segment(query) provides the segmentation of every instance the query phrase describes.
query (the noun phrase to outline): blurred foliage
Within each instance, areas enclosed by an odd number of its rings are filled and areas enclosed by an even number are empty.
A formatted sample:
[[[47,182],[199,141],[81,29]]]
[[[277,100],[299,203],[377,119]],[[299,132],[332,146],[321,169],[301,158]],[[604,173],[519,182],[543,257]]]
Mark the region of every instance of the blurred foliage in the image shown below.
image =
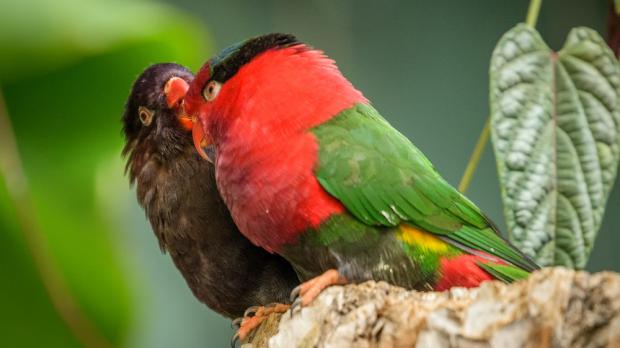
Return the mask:
[[[134,44],[141,44],[148,41],[157,42],[159,51],[164,52],[166,57],[190,59],[187,63],[200,63],[202,56],[193,54],[205,47],[203,43],[195,45],[202,31],[196,20],[168,6],[145,1],[95,0],[39,0],[19,1],[3,1],[0,8],[0,45],[3,49],[0,59],[0,81],[8,81],[34,75],[70,64],[84,57],[107,53],[116,48]]]
[[[65,280],[84,312],[115,347],[123,345],[134,322],[133,293],[147,292],[128,270],[110,232],[111,228],[97,208],[95,196],[95,175],[102,161],[119,154],[122,143],[119,121],[126,96],[133,80],[146,66],[154,62],[175,61],[194,68],[200,65],[209,45],[204,29],[192,18],[168,6],[150,2],[65,0],[61,1],[38,1],[7,1],[0,3],[0,42],[3,52],[0,56],[0,80],[35,203],[31,213],[39,218],[44,232],[43,241],[48,244]],[[3,186],[0,192],[0,230],[1,247],[0,286],[4,291],[0,299],[3,316],[12,319],[0,328],[0,346],[9,347],[45,346],[50,347],[70,347],[78,345],[51,306],[36,273]],[[109,186],[107,190],[127,190],[127,182],[120,186]],[[122,166],[119,160],[115,169],[122,174]]]

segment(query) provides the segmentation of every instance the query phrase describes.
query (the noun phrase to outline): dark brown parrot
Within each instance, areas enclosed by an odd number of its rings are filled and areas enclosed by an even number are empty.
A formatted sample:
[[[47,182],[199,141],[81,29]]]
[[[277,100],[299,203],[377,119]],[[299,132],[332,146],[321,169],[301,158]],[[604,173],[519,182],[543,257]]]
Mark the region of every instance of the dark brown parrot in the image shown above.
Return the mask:
[[[217,190],[213,166],[198,155],[194,147],[191,135],[192,122],[182,116],[180,105],[193,75],[185,68],[177,64],[167,63],[153,65],[145,70],[135,81],[127,102],[122,120],[126,144],[122,153],[127,159],[126,170],[129,174],[130,183],[136,185],[138,201],[145,211],[162,251],[169,253],[174,263],[185,279],[195,296],[213,310],[229,318],[240,317],[248,307],[289,302],[289,294],[299,281],[293,269],[285,259],[255,246],[240,234]]]

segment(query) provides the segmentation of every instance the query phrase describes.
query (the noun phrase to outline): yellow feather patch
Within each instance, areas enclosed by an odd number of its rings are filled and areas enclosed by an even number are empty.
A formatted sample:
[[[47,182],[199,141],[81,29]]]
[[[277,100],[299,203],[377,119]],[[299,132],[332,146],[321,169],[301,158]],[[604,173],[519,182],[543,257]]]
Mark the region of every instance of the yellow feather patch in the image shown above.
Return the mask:
[[[399,239],[410,245],[415,245],[422,248],[427,249],[434,252],[440,253],[444,253],[448,251],[450,246],[445,242],[433,235],[429,233],[412,226],[403,224],[400,227]]]

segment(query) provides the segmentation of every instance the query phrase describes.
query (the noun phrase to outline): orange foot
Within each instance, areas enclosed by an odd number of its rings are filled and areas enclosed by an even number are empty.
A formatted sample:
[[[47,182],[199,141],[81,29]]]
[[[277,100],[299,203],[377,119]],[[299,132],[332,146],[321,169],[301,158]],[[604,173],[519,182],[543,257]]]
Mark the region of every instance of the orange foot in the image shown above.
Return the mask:
[[[291,300],[293,303],[291,306],[291,316],[295,309],[306,306],[313,302],[320,293],[326,288],[333,285],[343,285],[348,283],[348,280],[344,277],[335,269],[330,269],[322,274],[303,283],[296,287],[291,293]]]
[[[237,332],[233,337],[231,346],[234,347],[237,341],[242,341],[272,313],[285,313],[290,307],[290,305],[277,303],[273,303],[266,306],[254,306],[247,309],[244,314],[244,318],[238,318],[233,321],[233,326],[239,325]]]

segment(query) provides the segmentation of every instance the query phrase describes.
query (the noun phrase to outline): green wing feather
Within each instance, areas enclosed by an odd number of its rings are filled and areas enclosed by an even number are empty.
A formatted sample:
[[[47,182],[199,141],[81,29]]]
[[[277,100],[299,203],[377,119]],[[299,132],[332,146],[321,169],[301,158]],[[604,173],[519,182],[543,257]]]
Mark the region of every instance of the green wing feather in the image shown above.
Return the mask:
[[[340,113],[329,121],[312,129],[319,143],[319,162],[315,170],[318,180],[324,189],[341,201],[354,216],[368,225],[395,226],[406,222],[438,235],[443,239],[466,250],[472,249],[482,251],[500,258],[528,272],[539,267],[504,239],[500,235],[494,226],[474,204],[443,179],[437,172],[429,160],[405,137],[395,129],[370,105],[358,104]]]
[[[505,265],[489,262],[486,263],[480,262],[477,264],[483,269],[490,274],[495,278],[504,282],[509,283],[523,279],[528,277],[529,273],[519,268],[509,265]]]

